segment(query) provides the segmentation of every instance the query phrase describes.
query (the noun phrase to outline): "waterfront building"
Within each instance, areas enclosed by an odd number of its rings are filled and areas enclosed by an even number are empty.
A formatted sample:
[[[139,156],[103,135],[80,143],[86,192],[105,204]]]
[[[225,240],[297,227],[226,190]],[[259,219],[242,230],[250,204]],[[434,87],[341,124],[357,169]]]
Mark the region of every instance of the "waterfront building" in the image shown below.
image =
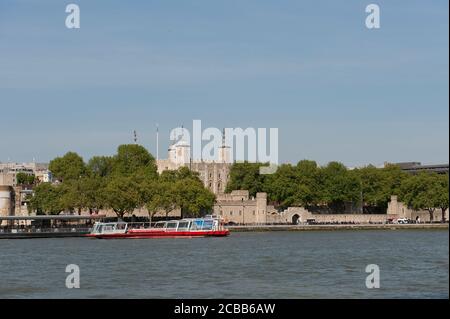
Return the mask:
[[[213,209],[213,213],[223,219],[225,223],[244,224],[267,224],[268,208],[275,209],[267,204],[267,193],[257,193],[255,198],[250,198],[248,190],[236,190],[228,194],[221,194],[216,196],[216,203]]]
[[[14,190],[12,186],[0,185],[0,217],[4,217],[11,216],[14,214],[14,210],[15,194]],[[0,226],[2,226],[4,222],[0,222]]]
[[[417,174],[421,172],[427,172],[441,174],[448,174],[449,172],[449,164],[439,164],[427,165],[423,165],[419,162],[403,162],[399,163],[393,163],[393,165],[397,165],[398,166],[404,171],[411,174]],[[388,164],[390,163],[386,163],[386,165]]]
[[[228,183],[231,168],[230,159],[230,147],[225,145],[225,137],[221,146],[218,151],[218,157],[216,161],[193,160],[191,156],[191,147],[188,142],[181,140],[178,142],[171,145],[168,150],[168,159],[157,160],[157,168],[159,174],[168,170],[176,170],[182,167],[187,167],[193,171],[197,172],[205,187],[207,188],[216,195],[225,193],[226,187]]]
[[[7,173],[0,171],[0,186],[13,186],[17,184],[16,175],[14,174]]]
[[[18,183],[16,178],[17,174],[22,173],[30,175],[34,175],[38,181],[43,182],[52,182],[53,178],[51,173],[48,168],[48,164],[42,163],[36,163],[0,163],[0,185],[9,185],[14,186]]]

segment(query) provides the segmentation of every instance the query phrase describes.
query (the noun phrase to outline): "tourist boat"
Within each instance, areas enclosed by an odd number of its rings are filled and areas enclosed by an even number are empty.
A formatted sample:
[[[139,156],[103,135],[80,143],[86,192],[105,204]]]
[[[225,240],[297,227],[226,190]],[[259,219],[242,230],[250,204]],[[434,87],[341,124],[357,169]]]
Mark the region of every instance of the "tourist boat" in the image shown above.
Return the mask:
[[[96,222],[88,237],[102,239],[111,239],[132,238],[136,239],[151,238],[179,238],[210,237],[225,237],[230,234],[229,230],[225,229],[222,222],[218,217],[208,216],[206,218],[188,219],[165,221],[158,222],[152,227],[146,228],[144,224],[136,224],[123,222],[109,223],[104,223]]]

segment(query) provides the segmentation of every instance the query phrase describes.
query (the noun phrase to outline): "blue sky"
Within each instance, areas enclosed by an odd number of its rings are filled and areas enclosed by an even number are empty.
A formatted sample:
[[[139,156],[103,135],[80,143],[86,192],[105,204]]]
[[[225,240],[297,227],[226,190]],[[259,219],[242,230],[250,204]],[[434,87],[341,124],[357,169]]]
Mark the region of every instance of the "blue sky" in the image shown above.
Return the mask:
[[[336,159],[349,166],[404,161],[420,161],[424,163],[448,163],[449,146],[448,43],[448,1],[372,1],[381,7],[381,29],[371,31],[365,27],[365,8],[371,1],[340,1],[194,0],[184,1],[38,0],[1,0],[0,7],[0,161],[47,161],[70,150],[78,152],[87,159],[92,156],[113,154],[119,144],[132,142],[132,130],[137,130],[142,144],[155,154],[155,124],[159,122],[161,133],[160,155],[165,155],[169,130],[182,124],[189,129],[194,119],[201,119],[204,127],[279,127],[281,162],[296,162],[307,157],[323,164]],[[70,30],[65,27],[65,5],[77,3],[81,10],[81,30]]]

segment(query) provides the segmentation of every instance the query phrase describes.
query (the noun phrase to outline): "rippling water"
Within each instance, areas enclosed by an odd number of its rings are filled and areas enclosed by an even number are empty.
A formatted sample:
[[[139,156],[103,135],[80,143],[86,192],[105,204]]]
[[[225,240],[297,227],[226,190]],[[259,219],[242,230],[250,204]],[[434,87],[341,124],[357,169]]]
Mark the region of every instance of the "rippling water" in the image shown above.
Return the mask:
[[[234,233],[228,238],[122,240],[100,240],[79,238],[65,239],[0,240],[0,298],[449,298],[449,260],[448,231],[398,231],[281,232],[253,233]],[[381,290],[368,290],[365,285],[366,276],[365,269],[368,264],[378,264],[381,270]],[[78,264],[81,271],[81,289],[69,289],[65,287],[66,276],[65,269],[68,264]]]

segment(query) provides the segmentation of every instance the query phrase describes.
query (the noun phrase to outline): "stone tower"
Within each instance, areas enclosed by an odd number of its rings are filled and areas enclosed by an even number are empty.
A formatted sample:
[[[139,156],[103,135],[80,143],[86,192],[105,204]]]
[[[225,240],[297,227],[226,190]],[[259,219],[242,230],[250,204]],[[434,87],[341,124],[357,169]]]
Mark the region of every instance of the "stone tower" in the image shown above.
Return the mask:
[[[10,186],[0,186],[0,216],[4,217],[8,216],[12,216],[14,213],[14,191],[12,187]],[[6,222],[2,223],[0,221],[0,225],[5,224],[6,224]]]
[[[256,223],[266,223],[267,221],[267,193],[257,193],[256,196]]]

